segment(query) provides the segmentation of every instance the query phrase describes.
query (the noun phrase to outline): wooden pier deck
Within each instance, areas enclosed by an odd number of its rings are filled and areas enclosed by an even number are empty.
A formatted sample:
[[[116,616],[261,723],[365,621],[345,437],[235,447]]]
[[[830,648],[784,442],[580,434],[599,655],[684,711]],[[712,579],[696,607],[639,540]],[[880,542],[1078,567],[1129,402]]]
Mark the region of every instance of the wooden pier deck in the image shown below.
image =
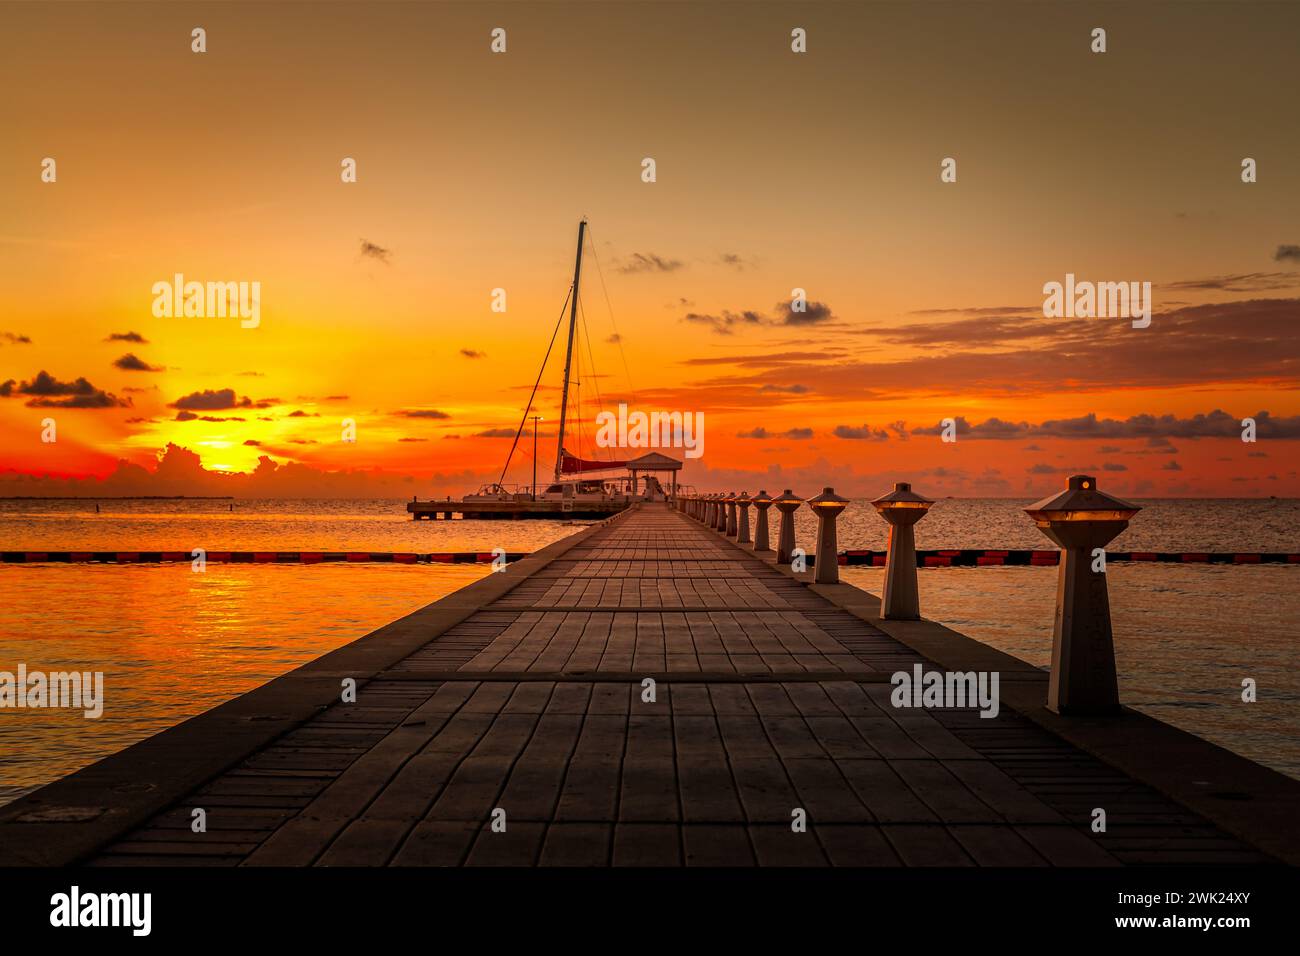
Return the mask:
[[[1065,722],[1042,709],[1044,673],[926,621],[891,628],[874,618],[873,597],[846,585],[814,586],[674,510],[645,505],[574,535],[368,637],[0,810],[0,862],[93,865],[483,865],[1108,866],[1130,864],[1253,864],[1296,859],[1289,821],[1300,784],[1129,710],[1119,719]],[[898,710],[889,703],[891,673],[916,665],[1000,670],[1002,711],[990,720],[969,709]],[[359,684],[357,703],[340,702],[340,682],[350,676]],[[1096,807],[1107,810],[1107,832],[1089,830]],[[196,807],[206,813],[207,832],[191,831]],[[806,833],[791,828],[796,810],[806,812]],[[505,832],[491,827],[497,809],[505,811]],[[645,699],[645,680],[655,681],[654,702]]]

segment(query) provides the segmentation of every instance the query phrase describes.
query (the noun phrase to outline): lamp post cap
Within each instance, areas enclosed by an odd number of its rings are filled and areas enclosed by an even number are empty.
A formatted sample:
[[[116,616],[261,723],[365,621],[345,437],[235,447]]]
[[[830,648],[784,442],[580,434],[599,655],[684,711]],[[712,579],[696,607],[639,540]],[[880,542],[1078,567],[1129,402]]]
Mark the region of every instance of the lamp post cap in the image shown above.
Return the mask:
[[[1071,475],[1067,480],[1066,490],[1039,500],[1025,509],[1026,513],[1035,519],[1048,520],[1055,516],[1078,513],[1086,513],[1087,517],[1097,520],[1125,520],[1141,510],[1139,506],[1099,491],[1096,486],[1096,478],[1088,475]]]
[[[765,490],[760,490],[758,494],[753,497],[752,502],[757,503],[762,502],[770,505],[773,500],[767,493]]]
[[[849,504],[849,499],[836,495],[832,487],[825,487],[820,495],[814,497],[808,500],[808,503],[815,508],[820,507],[831,507]]]
[[[774,500],[778,504],[801,504],[804,500],[793,493],[791,489],[785,489],[780,497]]]
[[[935,502],[913,491],[909,482],[896,482],[893,490],[873,500],[872,504],[879,509],[891,507],[920,507],[927,508]]]

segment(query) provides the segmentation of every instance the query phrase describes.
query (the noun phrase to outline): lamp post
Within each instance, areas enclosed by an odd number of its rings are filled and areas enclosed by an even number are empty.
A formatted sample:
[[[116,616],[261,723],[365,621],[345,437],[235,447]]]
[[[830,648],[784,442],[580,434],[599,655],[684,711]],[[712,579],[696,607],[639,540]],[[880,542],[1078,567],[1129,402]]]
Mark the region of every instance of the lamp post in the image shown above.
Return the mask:
[[[532,500],[536,501],[537,473],[537,455],[538,433],[538,422],[542,420],[542,416],[533,415],[532,418],[534,422],[533,472],[532,481]]]
[[[737,537],[737,506],[736,502],[738,497],[735,492],[730,492],[725,499],[726,507],[726,515],[724,533],[727,537]]]
[[[775,499],[773,503],[780,514],[780,519],[776,559],[778,563],[789,563],[792,559],[792,555],[795,548],[794,527],[794,514],[804,500],[793,494],[790,489],[786,489],[779,498]]]
[[[836,520],[849,503],[848,499],[836,495],[832,487],[825,487],[820,495],[807,500],[818,520],[814,572],[814,583],[823,584],[838,584],[838,553],[836,527]]]
[[[725,536],[727,520],[726,494],[719,493],[716,505],[716,516],[714,529]]]
[[[770,551],[768,520],[768,510],[774,501],[763,489],[752,500],[756,513],[753,549],[756,552],[765,552]]]
[[[737,542],[743,544],[750,543],[749,507],[752,500],[745,491],[742,491],[736,499],[736,504],[739,509]]]
[[[1126,528],[1140,507],[1098,491],[1093,476],[1075,475],[1068,478],[1066,491],[1043,499],[1025,509],[1040,531],[1062,549],[1058,582],[1047,708],[1059,714],[1102,714],[1118,711],[1119,698],[1104,560],[1097,571],[1094,551],[1100,551]]]
[[[893,491],[874,500],[872,504],[890,526],[886,574],[881,603],[881,618],[893,620],[916,620],[920,618],[914,526],[923,517],[934,502],[912,491],[910,483],[897,482]]]

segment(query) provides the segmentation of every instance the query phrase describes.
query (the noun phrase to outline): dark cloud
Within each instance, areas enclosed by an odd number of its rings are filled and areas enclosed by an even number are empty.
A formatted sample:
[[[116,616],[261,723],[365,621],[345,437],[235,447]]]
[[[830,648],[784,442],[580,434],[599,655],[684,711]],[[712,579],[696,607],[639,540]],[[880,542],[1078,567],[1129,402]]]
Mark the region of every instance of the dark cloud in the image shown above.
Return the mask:
[[[10,379],[0,384],[0,397],[28,396],[27,407],[89,409],[120,407],[131,407],[131,400],[122,399],[94,386],[85,377],[78,377],[74,382],[62,382],[42,369],[31,381],[20,382]]]
[[[147,344],[147,340],[139,333],[132,331],[121,333],[112,333],[103,341],[108,342],[128,342],[138,344]]]
[[[261,446],[262,442],[252,439],[246,439],[242,444],[246,446],[250,446],[257,447]]]
[[[754,262],[741,255],[734,253],[720,253],[717,260],[722,264],[735,269],[738,271],[742,271],[753,266]]]
[[[312,414],[301,409],[297,409],[292,412],[288,413],[285,417],[291,418],[320,417],[320,413],[316,412]]]
[[[132,353],[126,353],[112,363],[118,369],[129,371],[154,372],[161,372],[166,370],[162,367],[158,367],[152,366],[142,360]]]
[[[460,348],[460,354],[464,357],[470,359],[478,359],[485,358],[486,354],[483,352],[467,348]]]
[[[391,255],[391,250],[380,246],[367,240],[363,239],[360,242],[360,256],[367,258],[372,258],[385,264],[389,264]]]
[[[656,254],[636,252],[631,254],[628,261],[618,267],[619,272],[626,274],[653,272],[666,273],[680,269],[684,265],[681,261],[673,259],[666,259]]]
[[[1162,466],[1162,470],[1175,471],[1181,471],[1182,469],[1178,462],[1175,460],[1171,460]]]
[[[608,344],[620,344],[622,341],[622,336],[617,333],[613,333],[604,340]]]
[[[425,442],[429,439],[424,438],[414,437],[403,437],[398,439],[399,442]]]
[[[394,413],[403,417],[444,420],[452,417],[447,413],[433,409],[413,409],[409,410],[402,410]]]
[[[200,416],[191,411],[182,410],[177,412],[174,421],[180,422],[199,421],[216,423],[233,422],[243,422],[247,419],[240,417],[221,417],[205,415]]]
[[[804,302],[802,311],[796,310],[794,306],[794,300],[790,299],[777,304],[776,308],[777,320],[780,324],[790,326],[798,326],[821,323],[834,317],[830,307],[822,302],[809,300]]]
[[[0,342],[6,342],[11,345],[32,344],[32,340],[28,336],[9,332],[0,332]]]
[[[804,440],[811,439],[814,434],[813,428],[792,428],[782,432],[774,433],[761,426],[757,426],[746,432],[737,433],[737,438],[756,439],[773,439]]]
[[[1039,424],[1005,422],[995,418],[973,425],[959,415],[955,420],[957,435],[971,438],[1000,439],[1033,437],[1103,439],[1146,438],[1148,447],[1168,447],[1170,438],[1240,438],[1242,431],[1241,418],[1216,409],[1210,412],[1183,418],[1170,414],[1159,416],[1148,414],[1134,415],[1124,420],[1100,419],[1093,413],[1075,418],[1045,421]],[[1267,410],[1254,414],[1259,438],[1300,438],[1300,416],[1274,418]],[[942,422],[933,426],[912,428],[912,434],[937,435],[942,433]]]
[[[1293,273],[1251,273],[1227,275],[1195,280],[1187,280],[1168,284],[1162,288],[1184,291],[1206,291],[1247,292],[1268,291],[1293,288],[1300,286],[1300,277]],[[1279,255],[1285,249],[1294,247],[1281,246],[1278,251]],[[1283,256],[1275,255],[1277,261],[1282,261]]]
[[[1300,245],[1290,244],[1281,244],[1277,248],[1273,256],[1274,260],[1279,262],[1288,261],[1300,262]]]
[[[858,440],[885,441],[889,439],[889,434],[884,428],[874,428],[866,424],[858,426],[838,425],[833,429],[832,435],[841,439]]]
[[[759,393],[805,394],[809,392],[809,387],[799,384],[786,385],[766,384],[759,388]]]
[[[181,397],[169,406],[173,408],[194,411],[210,411],[230,409],[241,407],[251,407],[253,403],[248,397],[238,398],[233,389],[227,389],[197,391]]]
[[[486,438],[512,438],[516,435],[516,430],[511,428],[492,428],[476,433],[473,437]]]

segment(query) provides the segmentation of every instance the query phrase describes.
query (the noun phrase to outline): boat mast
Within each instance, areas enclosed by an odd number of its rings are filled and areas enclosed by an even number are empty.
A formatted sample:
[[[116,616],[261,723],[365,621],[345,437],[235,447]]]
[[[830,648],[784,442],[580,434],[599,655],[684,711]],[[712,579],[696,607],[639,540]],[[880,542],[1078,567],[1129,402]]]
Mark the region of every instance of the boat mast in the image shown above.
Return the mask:
[[[555,480],[560,481],[564,451],[565,430],[572,355],[575,335],[581,265],[586,218],[579,222],[575,267],[571,299],[571,310],[564,373],[562,399],[559,423],[559,434],[555,467]]]

